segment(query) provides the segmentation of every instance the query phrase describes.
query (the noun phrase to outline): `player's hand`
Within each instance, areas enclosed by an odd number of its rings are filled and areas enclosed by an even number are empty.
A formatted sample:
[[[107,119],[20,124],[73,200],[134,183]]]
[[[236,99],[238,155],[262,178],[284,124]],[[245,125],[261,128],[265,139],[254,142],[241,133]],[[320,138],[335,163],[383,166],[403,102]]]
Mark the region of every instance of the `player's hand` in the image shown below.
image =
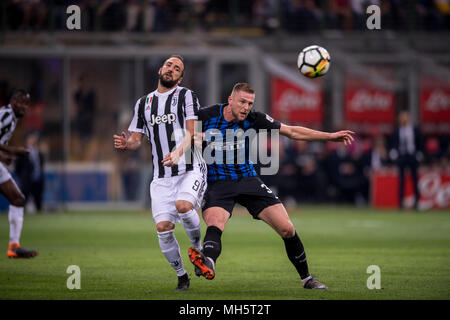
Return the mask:
[[[13,155],[23,156],[27,156],[29,154],[29,150],[27,148],[21,147],[10,147],[10,153],[15,154]]]
[[[344,131],[339,131],[331,134],[330,141],[338,142],[342,142],[347,146],[351,145],[354,140],[354,139],[353,135],[356,134],[352,131],[348,130],[342,130]]]
[[[201,132],[195,132],[194,135],[194,146],[201,149],[202,148],[202,144],[204,140],[205,136],[205,133]]]
[[[125,150],[127,147],[127,138],[126,133],[122,131],[121,136],[115,135],[113,136],[114,140],[114,146],[116,149],[120,149]]]
[[[180,152],[176,150],[177,151],[172,152],[167,154],[161,162],[163,163],[163,166],[170,167],[171,167],[178,164],[180,156]]]
[[[15,157],[11,155],[4,154],[0,154],[0,161],[4,163],[9,166],[15,159]]]

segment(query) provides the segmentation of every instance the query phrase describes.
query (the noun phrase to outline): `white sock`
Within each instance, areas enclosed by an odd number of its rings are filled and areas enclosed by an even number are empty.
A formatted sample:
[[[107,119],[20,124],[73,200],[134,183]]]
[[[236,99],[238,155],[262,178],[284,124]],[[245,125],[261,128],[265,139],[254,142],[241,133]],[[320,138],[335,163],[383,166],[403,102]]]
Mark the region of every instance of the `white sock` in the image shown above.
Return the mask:
[[[9,209],[8,217],[10,225],[10,241],[9,243],[15,242],[20,243],[20,239],[23,223],[24,208],[11,205],[10,204]]]
[[[180,253],[180,248],[174,234],[174,230],[169,230],[171,231],[157,232],[160,246],[162,252],[171,266],[176,271],[178,276],[183,276],[187,271],[184,269]]]
[[[192,210],[186,213],[179,213],[179,217],[180,217],[184,228],[187,234],[189,239],[192,244],[196,249],[201,250],[202,248],[201,243],[200,220],[199,216],[195,209],[192,209]]]

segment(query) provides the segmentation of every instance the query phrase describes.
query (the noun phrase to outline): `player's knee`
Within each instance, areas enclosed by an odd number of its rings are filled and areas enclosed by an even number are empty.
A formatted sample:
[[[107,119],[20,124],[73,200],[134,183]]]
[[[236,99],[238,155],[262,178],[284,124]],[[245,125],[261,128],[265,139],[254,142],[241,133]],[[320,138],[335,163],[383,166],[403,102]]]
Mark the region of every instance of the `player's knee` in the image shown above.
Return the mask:
[[[162,232],[169,231],[174,229],[174,224],[170,222],[159,222],[161,223],[157,223],[156,228],[158,232]]]
[[[292,224],[287,224],[289,225],[284,226],[278,230],[279,233],[282,238],[292,238],[295,234],[295,229]]]
[[[179,213],[186,213],[192,210],[193,206],[190,202],[183,200],[177,200],[175,203],[176,208]]]

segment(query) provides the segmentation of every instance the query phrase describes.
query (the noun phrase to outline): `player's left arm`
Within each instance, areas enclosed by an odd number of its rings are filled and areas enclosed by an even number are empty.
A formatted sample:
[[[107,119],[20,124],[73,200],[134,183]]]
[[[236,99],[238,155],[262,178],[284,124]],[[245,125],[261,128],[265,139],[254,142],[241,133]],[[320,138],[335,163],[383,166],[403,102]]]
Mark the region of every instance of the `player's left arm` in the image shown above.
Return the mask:
[[[179,159],[187,150],[191,148],[194,135],[194,124],[195,120],[193,119],[189,119],[191,120],[186,120],[186,132],[184,137],[182,141],[178,147],[172,152],[166,154],[164,158],[161,162],[162,162],[164,166],[171,167],[177,164],[179,160]]]
[[[280,134],[294,140],[315,141],[327,141],[342,142],[346,145],[350,145],[354,140],[354,132],[349,130],[344,130],[336,132],[331,133],[320,131],[315,130],[308,128],[300,126],[292,126],[281,124],[280,130]]]

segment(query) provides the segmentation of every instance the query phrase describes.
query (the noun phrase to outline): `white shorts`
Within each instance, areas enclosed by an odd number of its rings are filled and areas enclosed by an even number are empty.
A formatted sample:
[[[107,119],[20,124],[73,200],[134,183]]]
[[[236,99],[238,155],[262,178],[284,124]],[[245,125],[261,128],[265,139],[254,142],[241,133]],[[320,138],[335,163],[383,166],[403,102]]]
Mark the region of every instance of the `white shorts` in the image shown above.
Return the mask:
[[[150,186],[150,192],[153,220],[157,223],[164,221],[168,221],[174,223],[181,222],[175,205],[175,201],[180,200],[190,201],[193,205],[195,209],[199,209],[207,186],[206,174],[205,175],[198,171],[190,171],[180,175],[168,178],[158,178],[153,180]]]
[[[0,162],[0,184],[2,184],[11,179],[11,175],[8,170],[4,164]]]

